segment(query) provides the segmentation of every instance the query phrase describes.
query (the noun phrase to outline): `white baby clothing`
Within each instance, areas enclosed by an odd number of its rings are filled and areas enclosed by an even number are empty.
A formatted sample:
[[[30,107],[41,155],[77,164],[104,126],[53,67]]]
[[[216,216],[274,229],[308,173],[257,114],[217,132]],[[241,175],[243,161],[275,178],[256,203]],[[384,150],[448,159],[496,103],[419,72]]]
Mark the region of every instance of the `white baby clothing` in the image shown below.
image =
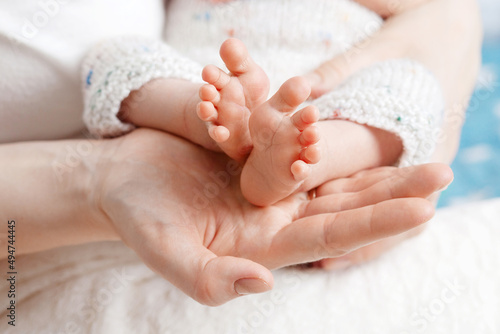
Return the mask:
[[[164,5],[162,0],[145,1],[141,0],[129,0],[125,2],[116,0],[70,0],[17,0],[0,2],[0,143],[20,141],[60,139],[80,136],[85,129],[82,118],[83,104],[80,75],[82,62],[91,47],[101,40],[113,38],[125,34],[138,34],[158,39],[162,37],[164,18]]]
[[[380,28],[382,21],[379,16],[350,0],[317,0],[305,3],[301,0],[238,0],[216,4],[206,0],[171,0],[167,7],[165,38],[166,44],[141,37],[124,37],[104,42],[94,48],[85,61],[83,68],[85,103],[84,119],[91,132],[100,136],[117,136],[133,129],[133,125],[123,123],[116,118],[122,100],[131,92],[153,79],[163,77],[184,79],[201,83],[201,67],[211,63],[223,67],[218,50],[223,41],[230,37],[239,38],[245,43],[252,57],[267,73],[271,81],[271,93],[275,92],[282,83],[290,77],[307,73],[333,57],[348,50],[357,43],[369,37]],[[415,61],[406,59],[394,59],[375,64],[354,74],[339,87],[311,103],[318,106],[322,119],[346,119],[394,132],[402,139],[404,151],[398,165],[403,166],[427,162],[433,151],[435,142],[433,138],[443,112],[443,103],[439,85],[431,73]]]

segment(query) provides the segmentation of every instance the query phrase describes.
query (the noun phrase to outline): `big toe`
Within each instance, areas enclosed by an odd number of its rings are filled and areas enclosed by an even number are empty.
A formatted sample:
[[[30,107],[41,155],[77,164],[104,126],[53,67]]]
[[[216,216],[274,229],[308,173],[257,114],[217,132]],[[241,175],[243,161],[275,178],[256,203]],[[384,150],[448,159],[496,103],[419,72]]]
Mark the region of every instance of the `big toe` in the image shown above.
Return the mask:
[[[229,71],[235,75],[240,75],[251,71],[256,64],[252,60],[247,49],[242,41],[234,38],[230,38],[224,42],[221,46],[220,51],[220,55],[225,64]]]
[[[309,97],[311,91],[311,87],[309,83],[305,78],[301,77],[293,77],[285,82],[278,91],[270,100],[271,105],[276,109],[284,112],[288,112],[293,111]]]

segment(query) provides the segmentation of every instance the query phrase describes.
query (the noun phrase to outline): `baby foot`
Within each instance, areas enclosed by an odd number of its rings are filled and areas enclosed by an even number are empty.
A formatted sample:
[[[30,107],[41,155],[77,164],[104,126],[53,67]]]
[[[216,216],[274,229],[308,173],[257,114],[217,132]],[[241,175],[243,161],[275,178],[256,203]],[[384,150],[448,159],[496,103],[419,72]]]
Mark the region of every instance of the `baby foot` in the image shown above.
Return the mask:
[[[285,82],[273,97],[253,111],[249,121],[249,127],[254,147],[243,169],[241,177],[241,186],[242,192],[246,199],[254,204],[262,206],[272,204],[286,197],[299,189],[310,173],[308,164],[314,164],[320,161],[320,151],[316,144],[319,140],[319,131],[313,124],[319,120],[319,114],[315,106],[308,106],[293,114],[294,110],[310,96],[310,86],[303,77],[295,77]]]
[[[251,58],[246,48],[242,42],[236,39],[228,39],[221,46],[220,53],[221,57],[229,71],[229,75],[212,64],[203,68],[202,79],[208,83],[200,88],[200,97],[202,101],[198,104],[197,113],[201,120],[207,122],[209,135],[229,157],[241,162],[247,157],[252,148],[252,142],[249,131],[248,124],[251,110],[265,101],[269,91],[269,81],[266,74]]]

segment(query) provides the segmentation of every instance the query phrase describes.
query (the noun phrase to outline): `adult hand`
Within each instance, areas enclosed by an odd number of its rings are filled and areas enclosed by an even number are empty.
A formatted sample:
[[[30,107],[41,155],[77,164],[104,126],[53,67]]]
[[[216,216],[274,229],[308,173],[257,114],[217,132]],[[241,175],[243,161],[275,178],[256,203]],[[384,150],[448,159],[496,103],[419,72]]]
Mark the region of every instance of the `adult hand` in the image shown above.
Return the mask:
[[[477,1],[471,0],[452,1],[448,0],[424,0],[402,1],[378,0],[374,1],[356,0],[369,7],[387,19],[378,33],[324,64],[308,76],[313,83],[313,97],[317,97],[332,89],[355,72],[374,63],[392,58],[410,58],[420,62],[435,74],[442,87],[446,104],[444,119],[440,133],[436,134],[437,147],[432,160],[450,164],[454,157],[459,143],[461,127],[465,118],[464,114],[474,85],[480,62],[481,26]],[[389,238],[352,253],[343,258],[322,260],[319,265],[327,269],[340,268],[374,258],[403,240],[419,232],[412,231],[393,238]]]
[[[135,250],[147,265],[201,304],[218,305],[244,294],[264,292],[272,288],[273,278],[270,269],[342,255],[374,241],[412,229],[430,219],[434,211],[431,203],[423,199],[451,181],[451,172],[447,166],[438,164],[401,169],[385,168],[362,172],[353,177],[329,182],[317,190],[317,198],[311,199],[304,193],[292,196],[270,207],[261,208],[251,205],[242,197],[239,186],[238,165],[222,155],[207,151],[175,136],[147,129],[139,129],[128,135],[105,142],[109,150],[102,156],[98,170],[105,172],[96,177],[97,200],[107,221],[128,246]]]
[[[356,72],[375,63],[394,58],[409,58],[420,62],[435,74],[441,85],[449,108],[458,102],[464,110],[475,82],[476,76],[480,63],[480,51],[482,32],[477,1],[471,0],[452,1],[448,0],[419,0],[407,1],[377,0],[356,0],[362,4],[369,6],[387,18],[382,27],[377,33],[323,64],[308,75],[313,84],[312,96],[317,97],[329,91]]]
[[[476,0],[425,0],[403,1],[381,0],[373,1],[357,0],[364,5],[369,4],[382,15],[388,17],[379,32],[342,54],[325,63],[308,76],[313,83],[312,96],[317,97],[334,88],[340,83],[359,70],[378,62],[393,58],[409,58],[420,62],[435,74],[442,87],[446,104],[445,115],[441,133],[437,135],[438,145],[433,160],[451,164],[458,147],[460,132],[464,119],[464,115],[475,81],[479,67],[482,35],[478,5]]]

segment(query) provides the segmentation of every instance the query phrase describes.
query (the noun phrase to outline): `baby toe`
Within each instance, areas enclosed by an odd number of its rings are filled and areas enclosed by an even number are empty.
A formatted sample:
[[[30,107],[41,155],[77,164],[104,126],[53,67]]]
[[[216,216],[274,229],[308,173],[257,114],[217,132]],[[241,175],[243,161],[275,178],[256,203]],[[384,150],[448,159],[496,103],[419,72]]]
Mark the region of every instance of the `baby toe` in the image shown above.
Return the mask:
[[[291,119],[293,124],[297,129],[301,131],[319,120],[319,113],[316,107],[311,105],[300,110],[291,116]]]
[[[213,65],[206,65],[202,72],[202,79],[208,83],[214,86],[215,86],[216,89],[220,90],[224,88],[229,82],[230,80],[230,76],[222,70],[219,68]]]
[[[208,130],[210,136],[215,142],[220,143],[227,141],[229,138],[230,134],[229,130],[225,127],[221,126],[211,125]]]
[[[197,114],[200,119],[206,122],[213,121],[217,120],[218,116],[218,115],[217,111],[212,103],[207,101],[203,101],[198,104],[197,109]]]
[[[320,134],[319,129],[315,126],[310,126],[303,130],[299,136],[299,143],[303,146],[309,146],[314,144],[318,142],[320,138]]]
[[[216,105],[220,102],[220,94],[216,88],[216,87],[210,84],[206,84],[208,85],[203,85],[200,89],[199,94],[199,98],[200,96],[201,100],[210,102]]]
[[[303,150],[302,151],[300,155],[300,158],[307,163],[311,164],[315,164],[319,162],[321,158],[320,150],[318,146],[316,145],[311,145],[313,146],[309,146]]]
[[[291,172],[295,180],[295,181],[299,182],[304,180],[309,174],[309,167],[306,162],[305,162],[301,160],[296,160],[291,166]]]
[[[307,99],[310,94],[311,89],[309,84],[307,80],[302,77],[294,77],[289,79],[282,85],[278,91],[269,101],[270,105],[275,109],[284,112],[289,112],[293,111],[302,103]]]

